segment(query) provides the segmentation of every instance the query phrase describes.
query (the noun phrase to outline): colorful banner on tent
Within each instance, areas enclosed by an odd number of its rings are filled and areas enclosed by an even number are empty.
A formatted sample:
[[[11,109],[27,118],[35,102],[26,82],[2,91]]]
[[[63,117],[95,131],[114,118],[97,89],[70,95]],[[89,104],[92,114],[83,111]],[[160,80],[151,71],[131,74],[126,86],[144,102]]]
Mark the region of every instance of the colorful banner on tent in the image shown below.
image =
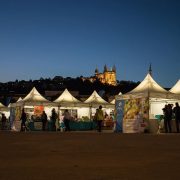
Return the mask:
[[[44,106],[34,106],[34,115],[37,116],[41,116],[44,110]]]
[[[116,125],[115,132],[122,132],[123,131],[122,126],[123,123],[124,109],[125,100],[116,100],[115,104],[116,114]]]
[[[123,132],[126,133],[136,133],[143,132],[147,129],[148,125],[148,119],[149,103],[147,98],[141,98],[137,99],[131,99],[125,100],[124,112],[123,125]]]

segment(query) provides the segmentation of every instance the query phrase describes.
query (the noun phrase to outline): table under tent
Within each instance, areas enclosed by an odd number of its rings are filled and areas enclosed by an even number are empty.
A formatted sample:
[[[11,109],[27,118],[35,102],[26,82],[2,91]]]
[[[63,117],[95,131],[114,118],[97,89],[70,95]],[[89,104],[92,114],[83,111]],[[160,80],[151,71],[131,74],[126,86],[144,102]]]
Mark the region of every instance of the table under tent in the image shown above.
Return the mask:
[[[52,109],[55,108],[55,104],[54,103],[49,101],[42,96],[37,90],[35,87],[30,91],[30,92],[24,99],[20,100],[19,99],[16,103],[12,103],[10,107],[10,121],[11,121],[13,125],[11,128],[18,131],[20,130],[21,118],[22,109],[24,108],[25,112],[26,112],[28,121],[30,125],[31,130],[38,130],[42,129],[42,123],[40,117],[43,111],[45,111],[48,117],[49,123]]]
[[[117,121],[119,125],[117,130],[126,133],[133,133],[144,132],[157,133],[159,129],[159,120],[158,118],[163,115],[163,111],[162,110],[166,104],[173,104],[179,100],[179,95],[177,95],[166,90],[156,83],[150,74],[148,73],[144,80],[134,89],[131,91],[127,93],[122,95],[116,96],[116,101]]]

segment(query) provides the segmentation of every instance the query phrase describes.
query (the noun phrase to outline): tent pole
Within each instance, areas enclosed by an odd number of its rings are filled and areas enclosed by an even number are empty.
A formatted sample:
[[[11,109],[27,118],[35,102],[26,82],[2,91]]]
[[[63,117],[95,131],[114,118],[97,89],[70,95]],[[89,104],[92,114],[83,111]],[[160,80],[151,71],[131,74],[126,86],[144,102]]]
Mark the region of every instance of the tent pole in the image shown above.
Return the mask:
[[[90,103],[90,121],[92,121],[92,105]]]
[[[58,121],[57,125],[58,123],[58,129],[57,127],[58,131],[60,127],[60,105],[58,103]]]

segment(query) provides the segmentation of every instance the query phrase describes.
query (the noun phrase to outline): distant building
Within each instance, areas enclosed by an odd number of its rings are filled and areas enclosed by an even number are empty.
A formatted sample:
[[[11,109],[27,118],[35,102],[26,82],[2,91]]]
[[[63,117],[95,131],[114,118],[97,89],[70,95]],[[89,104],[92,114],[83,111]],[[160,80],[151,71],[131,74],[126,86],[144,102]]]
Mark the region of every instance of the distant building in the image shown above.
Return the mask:
[[[116,76],[116,68],[114,65],[113,68],[110,70],[108,69],[106,65],[105,64],[103,73],[100,73],[97,67],[95,70],[95,75],[91,77],[85,77],[81,78],[84,80],[88,80],[92,82],[96,81],[94,80],[99,80],[101,83],[115,86],[117,85]]]

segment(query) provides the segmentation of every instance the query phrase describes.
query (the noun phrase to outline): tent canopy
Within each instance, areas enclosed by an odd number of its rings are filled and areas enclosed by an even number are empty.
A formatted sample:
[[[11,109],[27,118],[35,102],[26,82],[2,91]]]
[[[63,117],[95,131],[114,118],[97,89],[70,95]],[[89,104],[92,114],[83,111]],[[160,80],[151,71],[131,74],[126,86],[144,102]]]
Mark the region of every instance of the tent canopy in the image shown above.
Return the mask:
[[[5,107],[0,101],[0,108],[5,108]]]
[[[93,104],[108,104],[108,102],[107,102],[102,98],[100,97],[96,91],[94,91],[91,95],[85,102],[86,103],[91,104],[95,103]]]
[[[136,98],[141,97],[158,98],[173,99],[177,99],[177,97],[176,95],[172,93],[167,91],[159,85],[157,83],[152,77],[149,73],[148,73],[144,80],[139,84],[136,88],[129,92],[124,95],[121,95],[125,98],[129,98],[131,97]]]
[[[170,90],[171,93],[179,94],[180,96],[180,78],[177,82]]]
[[[30,105],[30,106],[33,105],[31,106],[38,105],[48,105],[53,104],[53,103],[44,98],[37,90],[35,87],[34,87],[27,96],[23,99],[11,105],[13,106],[11,107],[15,106]]]
[[[115,104],[115,99],[114,99],[109,103],[114,104]],[[122,95],[121,91],[118,95]]]
[[[53,102],[58,103],[78,103],[81,102],[74,97],[72,95],[66,88],[63,93]]]
[[[23,100],[20,96],[19,99],[16,101],[19,102]]]

